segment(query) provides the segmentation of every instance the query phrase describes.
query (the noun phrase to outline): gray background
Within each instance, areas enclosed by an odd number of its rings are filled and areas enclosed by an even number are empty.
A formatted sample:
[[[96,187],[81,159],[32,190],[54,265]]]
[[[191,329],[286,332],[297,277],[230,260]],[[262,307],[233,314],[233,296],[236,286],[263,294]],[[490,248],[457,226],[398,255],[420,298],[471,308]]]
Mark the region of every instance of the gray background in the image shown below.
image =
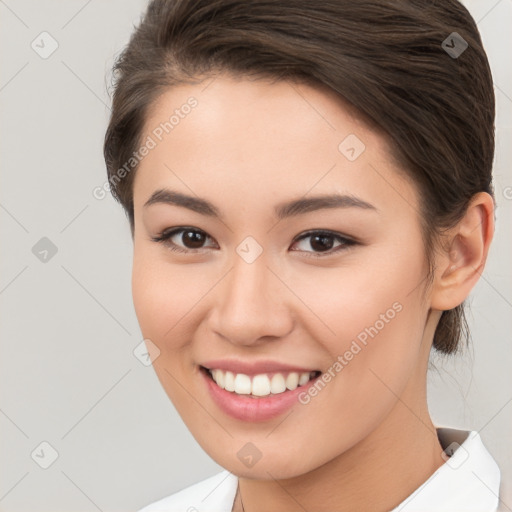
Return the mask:
[[[132,248],[128,225],[121,208],[110,197],[95,199],[91,191],[106,180],[101,144],[108,117],[110,68],[146,5],[146,0],[0,0],[0,100],[1,104],[0,153],[1,170],[0,215],[2,238],[0,288],[1,323],[0,394],[0,511],[131,511],[222,469],[196,445],[165,394],[151,367],[144,366],[132,353],[142,339],[133,308],[130,288]],[[497,203],[497,232],[486,271],[472,295],[470,320],[474,342],[470,352],[460,359],[434,359],[437,370],[430,373],[429,400],[435,424],[478,430],[503,471],[503,510],[512,510],[512,382],[511,321],[512,317],[511,248],[512,183],[511,160],[512,81],[510,64],[512,0],[466,0],[466,4],[478,22],[493,71],[498,108],[495,177]],[[59,43],[56,51],[44,60],[30,45],[45,30]],[[51,450],[39,444],[46,440],[60,455],[47,470],[38,465],[51,463]],[[42,237],[48,238],[58,251],[53,255]],[[39,51],[52,49],[50,38]]]

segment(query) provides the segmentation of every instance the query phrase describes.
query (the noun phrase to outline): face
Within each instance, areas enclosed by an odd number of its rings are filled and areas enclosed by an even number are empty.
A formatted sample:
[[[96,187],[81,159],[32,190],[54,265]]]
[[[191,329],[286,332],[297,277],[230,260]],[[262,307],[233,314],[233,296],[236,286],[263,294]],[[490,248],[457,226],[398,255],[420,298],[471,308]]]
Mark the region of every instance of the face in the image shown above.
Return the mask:
[[[147,148],[134,179],[134,230],[133,297],[141,332],[157,356],[152,363],[161,383],[194,437],[212,458],[235,474],[257,478],[289,478],[312,470],[376,436],[392,419],[399,396],[414,400],[424,385],[428,348],[423,338],[428,309],[423,286],[427,271],[420,226],[417,190],[395,165],[383,137],[360,122],[332,91],[319,87],[220,75],[212,81],[170,88],[151,106],[142,138]]]

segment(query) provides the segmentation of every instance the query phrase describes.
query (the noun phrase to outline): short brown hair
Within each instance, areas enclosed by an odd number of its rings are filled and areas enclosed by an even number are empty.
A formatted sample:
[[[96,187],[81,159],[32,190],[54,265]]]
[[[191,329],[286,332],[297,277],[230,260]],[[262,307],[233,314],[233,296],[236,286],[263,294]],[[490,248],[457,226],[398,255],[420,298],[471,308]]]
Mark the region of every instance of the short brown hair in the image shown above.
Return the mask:
[[[136,167],[121,180],[117,173],[138,147],[148,108],[167,88],[184,83],[193,83],[198,77],[220,72],[295,80],[326,85],[335,91],[388,136],[396,159],[418,187],[422,203],[422,218],[427,257],[432,272],[432,258],[435,236],[461,219],[473,195],[484,190],[493,196],[492,184],[495,103],[491,71],[476,24],[464,6],[456,0],[153,0],[114,67],[113,108],[104,143],[104,153],[112,195],[123,205],[134,231],[133,180]],[[443,353],[455,353],[468,329],[462,304],[443,313],[434,335],[433,346]]]

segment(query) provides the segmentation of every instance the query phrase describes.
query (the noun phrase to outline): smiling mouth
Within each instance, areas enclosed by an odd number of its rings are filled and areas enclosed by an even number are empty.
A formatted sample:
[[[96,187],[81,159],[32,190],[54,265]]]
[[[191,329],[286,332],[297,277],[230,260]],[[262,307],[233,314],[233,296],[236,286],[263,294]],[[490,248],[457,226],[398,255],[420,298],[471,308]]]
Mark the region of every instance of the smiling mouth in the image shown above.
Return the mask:
[[[292,391],[306,384],[321,375],[321,371],[297,372],[290,371],[286,372],[275,372],[258,374],[251,376],[241,373],[236,373],[219,369],[210,369],[200,366],[201,370],[220,388],[237,395],[243,395],[253,398],[263,398],[281,394],[288,391]]]

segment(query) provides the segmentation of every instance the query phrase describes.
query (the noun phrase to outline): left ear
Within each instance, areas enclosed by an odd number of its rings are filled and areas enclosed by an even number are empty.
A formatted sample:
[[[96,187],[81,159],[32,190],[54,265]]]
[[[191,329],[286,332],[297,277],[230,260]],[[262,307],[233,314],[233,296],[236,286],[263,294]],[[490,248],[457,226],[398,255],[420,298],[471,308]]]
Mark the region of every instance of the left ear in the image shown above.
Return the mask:
[[[444,311],[452,309],[463,302],[477,282],[483,271],[494,232],[494,201],[488,193],[480,192],[473,197],[464,216],[457,225],[443,235],[443,245],[445,249],[437,252],[435,276],[431,296],[431,308]]]

